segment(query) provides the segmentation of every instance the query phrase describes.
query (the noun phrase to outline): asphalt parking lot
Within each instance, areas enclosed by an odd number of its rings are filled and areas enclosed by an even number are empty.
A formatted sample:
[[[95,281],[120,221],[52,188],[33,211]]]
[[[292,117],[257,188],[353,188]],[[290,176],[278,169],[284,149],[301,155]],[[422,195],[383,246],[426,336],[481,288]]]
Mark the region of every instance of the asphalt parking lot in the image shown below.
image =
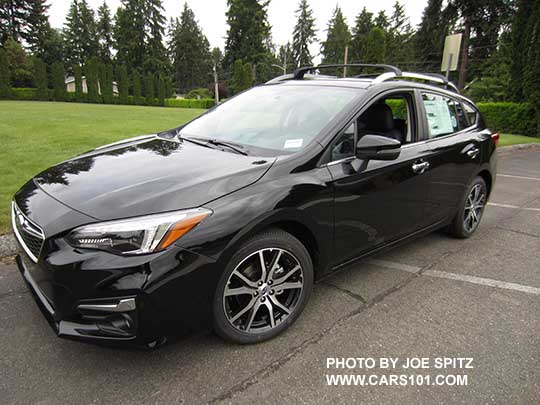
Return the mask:
[[[516,152],[500,159],[497,183],[477,234],[468,240],[458,240],[436,233],[342,271],[316,286],[311,300],[302,317],[288,332],[270,342],[244,347],[227,344],[212,335],[195,336],[150,352],[109,349],[57,338],[42,316],[13,264],[0,264],[0,371],[0,397],[2,403],[215,403],[280,402],[303,403],[413,403],[540,403],[540,149]],[[416,370],[327,369],[327,358],[376,358],[472,358],[472,369]],[[327,374],[396,374],[467,375],[469,385],[328,386]]]

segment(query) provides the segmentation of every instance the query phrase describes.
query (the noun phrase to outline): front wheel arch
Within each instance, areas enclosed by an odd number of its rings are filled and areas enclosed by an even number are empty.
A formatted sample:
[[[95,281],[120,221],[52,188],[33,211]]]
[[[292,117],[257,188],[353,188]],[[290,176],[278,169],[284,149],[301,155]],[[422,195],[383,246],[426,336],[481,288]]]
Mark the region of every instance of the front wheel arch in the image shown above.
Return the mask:
[[[238,232],[230,241],[219,258],[219,261],[228,262],[240,246],[249,239],[260,233],[276,227],[292,235],[302,243],[308,252],[312,261],[316,278],[325,271],[330,262],[330,250],[328,244],[324,242],[321,238],[317,237],[316,226],[309,217],[300,211],[296,210],[284,209],[268,213],[256,218]]]

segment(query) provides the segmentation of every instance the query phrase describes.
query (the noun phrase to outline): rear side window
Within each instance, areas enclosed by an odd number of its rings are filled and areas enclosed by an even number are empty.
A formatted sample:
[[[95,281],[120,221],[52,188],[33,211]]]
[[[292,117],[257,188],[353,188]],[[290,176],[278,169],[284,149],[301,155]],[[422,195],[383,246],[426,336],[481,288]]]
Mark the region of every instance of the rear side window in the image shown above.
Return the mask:
[[[448,97],[429,93],[421,93],[427,120],[430,139],[451,134],[466,128],[469,126],[466,115],[460,103]]]
[[[471,125],[471,126],[476,124],[478,119],[478,112],[475,108],[470,105],[466,103],[463,103],[463,107],[468,120],[469,125]]]

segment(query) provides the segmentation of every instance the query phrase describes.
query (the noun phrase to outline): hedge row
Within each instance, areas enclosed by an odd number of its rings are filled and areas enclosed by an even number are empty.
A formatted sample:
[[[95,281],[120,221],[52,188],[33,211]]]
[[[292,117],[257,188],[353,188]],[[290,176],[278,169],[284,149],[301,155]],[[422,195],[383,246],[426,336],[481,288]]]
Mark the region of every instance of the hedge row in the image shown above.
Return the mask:
[[[207,109],[214,106],[214,99],[171,99],[164,99],[164,106],[168,107],[185,108],[194,108]],[[115,104],[138,105],[148,106],[146,105],[158,106],[161,104],[157,98],[150,102],[146,97],[142,97],[128,96],[126,102],[122,103],[120,98],[115,96],[106,100],[103,97],[102,102],[106,104]],[[39,101],[36,88],[12,88],[12,99],[19,100],[30,101],[34,100]],[[54,90],[48,89],[48,99],[40,101],[55,101],[78,102],[88,102],[88,94],[83,94],[81,99],[78,100],[75,93],[65,93],[64,100],[55,100],[54,94]]]
[[[484,102],[477,104],[488,127],[494,131],[531,136],[540,136],[538,130],[540,127],[540,118],[531,104],[527,103],[499,102]],[[209,109],[214,106],[214,99],[174,99],[170,98],[164,100],[164,107]],[[126,103],[121,103],[118,96],[106,101],[110,104],[147,105],[159,106],[159,100],[157,99],[149,103],[145,97],[139,97],[129,96]],[[33,88],[15,88],[11,90],[13,98],[19,100],[38,100],[37,89]],[[83,100],[77,100],[74,93],[66,93],[65,101],[74,102],[86,102],[86,95],[83,95]],[[48,90],[48,99],[53,101],[54,97],[53,90]],[[404,109],[404,106],[396,104],[391,107],[395,107],[398,111]]]
[[[484,102],[477,105],[488,127],[492,130],[500,132],[539,137],[540,119],[531,103],[524,103],[502,102]]]
[[[169,98],[171,99],[165,99],[165,107],[190,108],[196,108],[207,109],[213,107],[215,103],[214,99],[175,99]]]

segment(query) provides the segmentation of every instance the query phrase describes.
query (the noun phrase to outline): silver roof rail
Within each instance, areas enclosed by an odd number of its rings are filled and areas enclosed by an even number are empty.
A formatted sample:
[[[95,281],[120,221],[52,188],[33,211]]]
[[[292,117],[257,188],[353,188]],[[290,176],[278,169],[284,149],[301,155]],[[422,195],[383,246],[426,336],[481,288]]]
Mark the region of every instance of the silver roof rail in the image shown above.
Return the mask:
[[[301,80],[305,78],[310,79],[339,79],[335,76],[331,76],[316,74],[322,69],[344,67],[355,67],[372,68],[384,70],[384,72],[373,78],[372,84],[380,83],[392,80],[408,79],[421,80],[430,83],[438,84],[459,94],[458,88],[452,83],[447,80],[443,75],[430,73],[403,72],[395,66],[383,64],[372,64],[352,63],[350,64],[335,64],[312,66],[302,67],[289,74],[282,75],[270,80],[265,84],[273,84],[288,80]],[[347,79],[359,79],[371,77],[370,73],[369,75],[360,75],[353,77],[347,77]]]
[[[412,72],[401,72],[400,76],[393,72],[387,72],[380,75],[373,80],[373,84],[380,83],[392,80],[409,79],[422,80],[428,82],[439,84],[452,90],[457,93],[459,93],[458,88],[452,83],[447,80],[444,76],[437,74],[418,73]]]

